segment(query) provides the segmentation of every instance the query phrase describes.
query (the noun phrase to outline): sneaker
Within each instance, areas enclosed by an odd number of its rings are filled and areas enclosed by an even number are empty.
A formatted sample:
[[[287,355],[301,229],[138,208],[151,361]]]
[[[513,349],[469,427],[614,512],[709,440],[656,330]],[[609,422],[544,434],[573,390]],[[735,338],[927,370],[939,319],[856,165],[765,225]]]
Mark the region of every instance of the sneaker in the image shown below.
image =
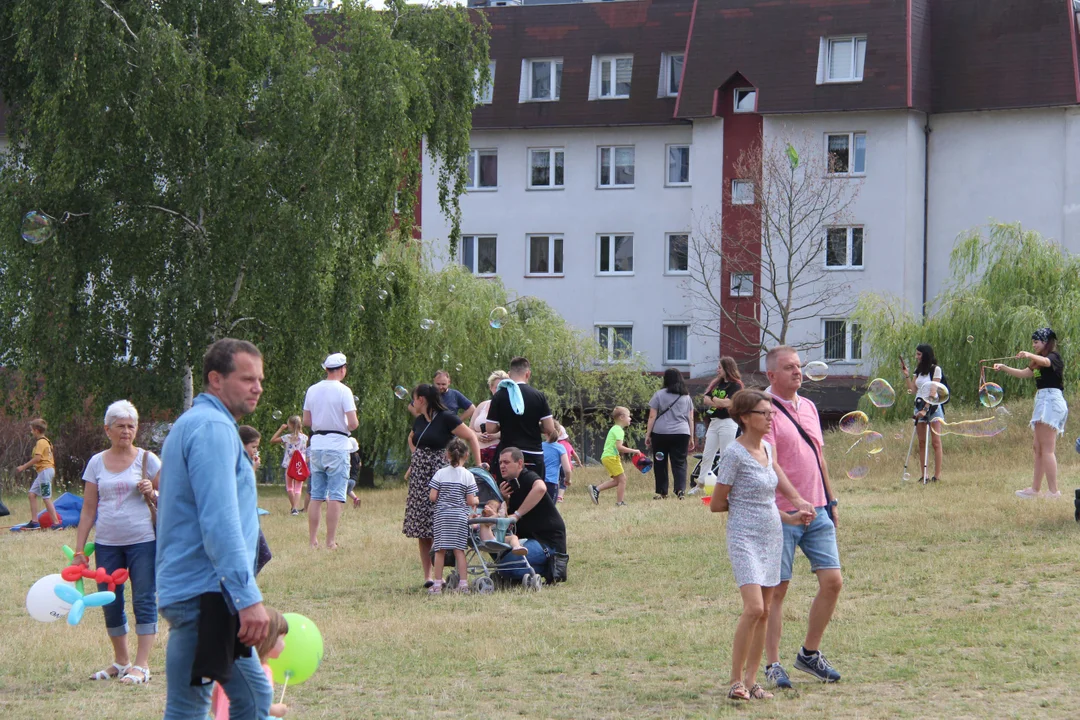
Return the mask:
[[[698,494],[700,488],[698,486],[694,486],[689,489],[686,494],[690,495],[694,495]]]
[[[676,496],[678,500],[684,500],[685,498],[685,493],[681,492],[676,492]]]
[[[21,529],[25,530],[40,529],[40,524],[36,521],[30,521],[23,525]]]
[[[298,516],[300,513],[299,509],[293,508],[290,513],[291,516]]]
[[[618,507],[622,506],[626,506],[628,504],[624,501],[620,501],[615,503],[615,506]]]
[[[594,503],[598,505],[599,501],[600,492],[596,485],[589,485],[589,491],[592,499]]]
[[[1057,492],[1048,492],[1046,496],[1048,500],[1049,499],[1060,499],[1062,496],[1060,491]]]
[[[666,495],[659,494],[655,494],[652,499],[655,501],[658,500],[663,500],[668,499]]]
[[[831,683],[838,682],[841,678],[840,674],[833,668],[822,653],[818,652],[811,656],[805,656],[801,650],[797,654],[795,664],[796,669],[812,675],[821,681],[827,683]]]
[[[1015,495],[1023,499],[1029,499],[1037,497],[1039,493],[1032,488],[1029,487],[1015,492]]]
[[[788,675],[783,667],[778,662],[771,665],[766,668],[766,680],[774,687],[784,689],[792,689],[792,684]]]

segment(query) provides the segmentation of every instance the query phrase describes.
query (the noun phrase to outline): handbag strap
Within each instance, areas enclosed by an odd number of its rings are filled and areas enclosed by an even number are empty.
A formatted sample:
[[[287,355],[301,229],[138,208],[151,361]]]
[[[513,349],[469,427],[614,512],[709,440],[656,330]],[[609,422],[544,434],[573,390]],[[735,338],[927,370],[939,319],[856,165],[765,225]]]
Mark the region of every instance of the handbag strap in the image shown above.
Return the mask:
[[[815,460],[819,470],[822,486],[826,501],[826,511],[830,518],[833,519],[831,500],[825,480],[823,469],[817,447],[809,435],[777,398],[773,397],[772,400],[773,405],[789,419],[795,427],[804,441],[808,444],[814,454]]]

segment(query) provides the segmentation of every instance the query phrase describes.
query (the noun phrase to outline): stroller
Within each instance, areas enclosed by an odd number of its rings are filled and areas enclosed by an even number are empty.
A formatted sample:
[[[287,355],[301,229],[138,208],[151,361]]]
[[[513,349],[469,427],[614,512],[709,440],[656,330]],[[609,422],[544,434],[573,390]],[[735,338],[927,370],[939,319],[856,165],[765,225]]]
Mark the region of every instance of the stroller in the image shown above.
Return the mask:
[[[473,578],[470,584],[472,591],[479,594],[491,593],[497,588],[504,589],[514,585],[513,581],[501,577],[496,570],[500,567],[509,570],[525,570],[521,584],[526,590],[539,591],[542,584],[541,577],[529,563],[527,557],[510,554],[510,545],[502,541],[515,522],[509,518],[486,518],[477,516],[469,519],[470,531],[466,555],[467,573]],[[469,469],[477,483],[480,507],[492,500],[504,501],[494,479],[485,469],[477,467]],[[479,529],[481,525],[490,525],[496,540],[486,542],[480,538]],[[447,587],[455,587],[460,580],[456,568],[451,570],[446,582]],[[452,551],[447,556],[447,566],[453,568]]]

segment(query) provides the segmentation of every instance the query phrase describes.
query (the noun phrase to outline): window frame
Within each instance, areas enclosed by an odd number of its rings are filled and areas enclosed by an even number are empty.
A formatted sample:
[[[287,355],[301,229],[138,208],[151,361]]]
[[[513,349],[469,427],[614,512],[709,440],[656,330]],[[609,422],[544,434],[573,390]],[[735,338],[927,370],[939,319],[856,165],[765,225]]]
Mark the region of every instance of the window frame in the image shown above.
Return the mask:
[[[479,86],[478,82],[476,105],[489,105],[493,103],[493,95],[497,60],[490,60],[488,64],[490,79],[486,85]],[[479,70],[476,74],[479,75]]]
[[[526,90],[526,102],[558,102],[561,97],[561,72],[557,69],[564,64],[563,57],[546,57],[542,58],[530,58],[526,59],[528,71]],[[549,74],[551,97],[539,98],[533,96],[534,65],[543,62],[551,63]]]
[[[668,366],[687,366],[692,365],[690,357],[690,349],[691,325],[689,322],[677,320],[663,322],[663,360],[662,364]],[[669,337],[670,328],[679,327],[684,329],[686,334],[685,343],[686,352],[684,358],[672,358],[668,356],[668,351],[670,346]]]
[[[565,242],[563,233],[530,233],[526,235],[525,270],[525,278],[558,278],[565,277]],[[548,247],[549,267],[547,272],[532,272],[531,267],[533,238],[548,237]],[[557,272],[555,270],[556,249],[562,256],[562,270]]]
[[[749,206],[756,204],[756,189],[754,181],[749,179],[733,179],[731,182],[731,204]],[[749,201],[738,200],[739,195],[736,191],[737,186],[741,184],[745,184],[750,186],[751,197]]]
[[[857,224],[853,225],[837,225],[825,227],[826,236],[824,258],[824,263],[826,271],[861,271],[866,269],[865,259],[866,241],[865,226]],[[829,240],[828,233],[833,230],[846,230],[846,236],[846,265],[829,265]],[[860,254],[862,262],[858,265],[852,264],[855,230],[860,231]]]
[[[863,82],[865,75],[865,56],[868,43],[867,35],[854,34],[831,37],[823,37],[821,41],[821,75],[819,79],[819,84],[832,84],[855,83]],[[834,45],[842,42],[851,42],[851,76],[843,78],[834,78],[830,76],[830,68]],[[862,43],[862,73],[859,72],[859,48]]]
[[[475,178],[471,172],[467,182],[466,191],[470,193],[477,192],[493,192],[498,190],[498,148],[470,148],[470,157],[473,161],[473,167]],[[487,186],[478,186],[480,171],[480,153],[493,153],[496,159],[496,181],[495,185]]]
[[[606,364],[611,364],[630,361],[634,356],[633,336],[634,326],[634,322],[594,322],[594,338],[598,345],[601,345],[600,338],[602,328],[608,331],[608,342],[602,346],[605,349],[607,356]],[[614,351],[617,330],[628,330],[630,331],[630,346],[627,353],[624,357],[617,356]]]
[[[867,143],[867,131],[838,131],[836,132],[825,132],[824,137],[824,142],[826,165],[826,173],[828,177],[864,177],[868,174],[866,169],[868,152]],[[834,172],[830,170],[830,141],[831,137],[847,137],[848,167],[847,171]],[[856,170],[856,145],[858,138],[862,138],[863,144],[862,170]]]
[[[595,273],[597,277],[626,277],[635,275],[634,262],[634,234],[629,232],[610,232],[608,233],[597,233],[596,238],[596,258]],[[615,238],[626,238],[630,238],[631,250],[630,262],[632,270],[622,271],[614,270],[616,257]],[[608,261],[609,270],[602,270],[603,252],[603,238],[609,238],[608,245],[609,254]]]
[[[689,242],[690,234],[688,230],[683,232],[669,232],[665,233],[664,253],[664,275],[673,276],[686,276],[690,274],[689,267]],[[671,270],[671,242],[672,238],[677,236],[686,237],[686,252],[687,266],[686,270]]]
[[[597,146],[597,177],[597,189],[633,189],[636,184],[636,146],[632,144],[628,145],[607,145]],[[634,154],[634,182],[627,184],[618,184],[614,182],[616,175],[615,171],[617,166],[615,160],[616,150],[629,148]],[[603,170],[603,166],[602,159],[604,150],[610,150],[611,162],[611,167],[609,173],[609,178],[611,182],[608,184],[602,184]]]
[[[729,274],[729,297],[738,298],[753,298],[755,295],[755,288],[754,275],[753,271],[747,272],[730,271]],[[750,283],[748,292],[743,292],[744,283],[740,281],[737,284],[735,279],[749,277]]]
[[[671,98],[678,97],[681,86],[682,72],[680,70],[678,82],[679,87],[672,89],[672,72],[675,58],[681,58],[685,68],[685,51],[679,51],[677,52],[668,52],[662,53],[661,69],[660,88],[658,96]]]
[[[691,143],[672,143],[665,145],[665,187],[688,187],[692,185],[691,152]],[[671,152],[673,148],[685,148],[687,159],[686,165],[687,169],[687,180],[683,182],[672,182],[670,177],[671,163]]]
[[[752,114],[757,112],[757,88],[747,87],[745,88],[735,88],[733,95],[733,112],[737,114]],[[739,93],[752,93],[754,96],[754,100],[752,109],[746,110],[739,109]]]
[[[840,364],[857,364],[863,361],[862,347],[863,343],[863,332],[860,324],[853,321],[849,318],[822,318],[822,355],[824,360],[829,363]],[[834,358],[826,357],[829,337],[827,330],[829,323],[843,322],[844,330],[844,350],[845,356],[841,358]],[[856,357],[853,351],[855,347],[853,341],[858,333],[858,356]]]
[[[565,189],[566,172],[566,151],[564,146],[551,146],[547,147],[527,147],[527,183],[526,188],[529,190],[561,190]],[[548,152],[551,172],[550,173],[551,184],[547,185],[533,185],[533,169],[532,158],[534,152],[544,152]],[[563,157],[563,183],[558,185],[554,184],[555,180],[555,157],[556,153],[562,153]]]
[[[633,63],[634,58],[633,54],[613,54],[611,55],[600,55],[594,56],[594,68],[596,73],[595,100],[620,100],[629,99],[632,91]],[[617,94],[617,65],[619,60],[629,60],[631,64],[631,78],[630,83],[631,87],[626,94]],[[610,63],[610,76],[608,80],[610,84],[610,94],[603,94],[604,70],[604,63]]]
[[[479,233],[475,234],[463,234],[460,239],[459,244],[459,265],[466,267],[470,274],[480,278],[491,278],[497,276],[498,272],[498,249],[497,234],[488,234]],[[482,273],[478,271],[479,251],[479,242],[483,239],[490,239],[494,242],[495,248],[495,268],[494,272],[488,273]],[[465,253],[464,245],[468,240],[472,240],[472,253],[473,263],[472,267],[468,266],[464,261]]]

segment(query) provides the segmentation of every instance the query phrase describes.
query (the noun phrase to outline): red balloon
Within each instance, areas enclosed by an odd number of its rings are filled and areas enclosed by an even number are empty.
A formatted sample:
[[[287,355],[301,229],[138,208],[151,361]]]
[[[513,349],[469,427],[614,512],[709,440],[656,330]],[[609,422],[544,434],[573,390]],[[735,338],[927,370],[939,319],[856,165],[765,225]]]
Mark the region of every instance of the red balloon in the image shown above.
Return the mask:
[[[62,578],[66,581],[73,582],[83,577],[83,566],[77,564],[64,568],[61,572]]]
[[[39,523],[40,527],[45,529],[49,528],[53,526],[54,522],[50,513],[46,512],[39,517]]]

